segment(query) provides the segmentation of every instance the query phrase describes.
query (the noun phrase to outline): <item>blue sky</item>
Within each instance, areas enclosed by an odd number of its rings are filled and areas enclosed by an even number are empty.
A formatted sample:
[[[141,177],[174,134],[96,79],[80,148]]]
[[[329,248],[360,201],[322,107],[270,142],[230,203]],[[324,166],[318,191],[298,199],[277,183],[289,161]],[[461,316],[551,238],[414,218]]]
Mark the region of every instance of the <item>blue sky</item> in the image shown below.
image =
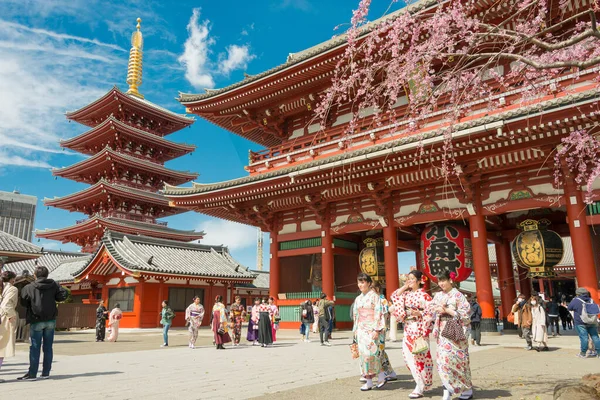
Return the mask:
[[[60,149],[58,141],[84,132],[87,128],[65,120],[64,112],[77,109],[101,96],[114,85],[124,89],[131,34],[137,17],[141,17],[144,40],[144,74],[140,92],[150,101],[181,114],[185,110],[175,99],[179,91],[197,93],[208,87],[219,88],[243,79],[243,73],[255,74],[285,62],[287,55],[305,49],[344,31],[358,0],[264,0],[259,2],[235,1],[187,1],[167,2],[134,0],[125,2],[90,0],[0,0],[0,142],[0,190],[9,191],[16,190],[39,197],[36,229],[57,228],[72,224],[85,215],[44,207],[41,201],[44,197],[62,196],[83,189],[85,185],[52,176],[49,168],[66,166],[81,160],[82,156]],[[211,183],[244,176],[248,149],[257,150],[261,147],[199,119],[192,127],[169,136],[170,140],[195,144],[198,149],[191,155],[169,162],[167,167],[201,173],[198,182]],[[256,264],[256,232],[253,228],[213,219],[194,212],[166,219],[172,228],[206,230],[205,243],[227,244],[238,261],[253,268]],[[370,19],[379,18],[389,5],[388,0],[374,0]],[[78,250],[75,245],[43,240],[37,244],[53,249]],[[400,255],[401,271],[414,263],[414,255]],[[265,249],[265,264],[268,269],[268,244]]]

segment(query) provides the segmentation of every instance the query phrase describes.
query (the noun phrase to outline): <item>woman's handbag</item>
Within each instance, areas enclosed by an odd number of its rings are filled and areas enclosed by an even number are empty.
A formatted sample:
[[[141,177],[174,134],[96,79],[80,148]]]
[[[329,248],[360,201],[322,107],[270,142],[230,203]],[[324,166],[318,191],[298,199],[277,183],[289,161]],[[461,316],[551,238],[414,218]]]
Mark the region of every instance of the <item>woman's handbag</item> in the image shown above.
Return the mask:
[[[457,343],[461,341],[466,340],[466,337],[463,329],[461,325],[457,320],[453,318],[446,321],[446,324],[444,328],[441,333],[443,337],[453,342]]]
[[[352,342],[354,343],[350,344],[350,349],[352,358],[355,359],[359,358],[358,344],[356,342]]]
[[[507,315],[507,320],[509,323],[513,323],[514,325],[515,320],[514,316],[514,312],[513,314],[512,312]]]
[[[429,345],[426,340],[422,337],[418,337],[415,341],[414,346],[413,344],[412,354],[420,354],[429,351]]]
[[[224,328],[223,327],[219,327],[218,331],[216,332],[220,335],[224,335],[226,333]]]

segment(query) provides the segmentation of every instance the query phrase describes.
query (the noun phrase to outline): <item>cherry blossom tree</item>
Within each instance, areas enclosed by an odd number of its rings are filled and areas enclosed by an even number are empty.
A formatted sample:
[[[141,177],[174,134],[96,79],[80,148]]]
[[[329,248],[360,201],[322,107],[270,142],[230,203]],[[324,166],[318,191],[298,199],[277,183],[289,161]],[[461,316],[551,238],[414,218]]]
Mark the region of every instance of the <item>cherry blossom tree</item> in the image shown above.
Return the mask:
[[[352,116],[346,130],[347,138],[366,124],[372,127],[390,126],[392,132],[416,132],[435,113],[445,121],[444,157],[440,167],[448,179],[460,173],[460,168],[456,168],[451,139],[454,125],[473,110],[475,104],[487,110],[497,110],[507,104],[501,94],[517,87],[522,89],[518,103],[528,104],[540,97],[557,91],[556,78],[567,74],[580,72],[600,64],[600,35],[596,20],[600,7],[600,0],[594,0],[585,10],[574,0],[498,0],[487,10],[478,9],[479,0],[421,0],[371,24],[367,20],[372,0],[362,0],[353,15],[350,29],[346,32],[348,44],[336,68],[332,84],[324,94],[316,113],[324,131],[331,108],[350,104]],[[575,175],[577,183],[590,185],[600,174],[600,144],[594,135],[596,130],[576,130],[563,140],[563,147],[555,153],[556,166],[563,161]],[[374,110],[371,118],[362,118],[360,110]],[[407,105],[399,108],[399,102],[406,95]],[[559,184],[560,172],[555,176]]]

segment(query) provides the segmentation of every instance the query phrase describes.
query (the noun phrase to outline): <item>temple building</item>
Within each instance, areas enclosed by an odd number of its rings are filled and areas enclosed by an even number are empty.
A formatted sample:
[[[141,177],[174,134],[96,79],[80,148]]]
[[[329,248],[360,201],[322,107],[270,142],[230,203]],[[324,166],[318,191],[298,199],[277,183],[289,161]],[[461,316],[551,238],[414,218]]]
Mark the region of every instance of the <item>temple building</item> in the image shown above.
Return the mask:
[[[164,137],[193,124],[195,119],[174,113],[146,100],[139,90],[142,79],[142,53],[143,41],[138,18],[137,30],[133,33],[127,78],[129,89],[125,92],[114,87],[103,96],[82,108],[66,114],[67,118],[91,128],[77,137],[61,141],[61,146],[89,156],[81,162],[51,171],[53,175],[89,184],[85,190],[59,198],[45,199],[45,205],[83,213],[89,216],[68,227],[35,231],[38,237],[74,243],[82,247],[83,254],[46,254],[37,262],[17,263],[9,267],[17,272],[33,270],[36,264],[50,268],[50,277],[69,288],[74,303],[96,304],[100,298],[107,300],[109,309],[119,303],[124,314],[121,326],[132,328],[158,327],[162,300],[168,300],[177,315],[172,326],[184,326],[184,310],[198,295],[207,310],[212,309],[216,295],[222,295],[225,301],[231,302],[236,294],[242,295],[245,303],[251,303],[251,298],[267,294],[258,279],[258,274],[239,264],[231,255],[227,247],[192,243],[204,237],[204,233],[174,229],[158,219],[189,211],[182,207],[171,207],[167,198],[157,191],[165,185],[180,185],[197,177],[196,173],[172,170],[164,166],[166,162],[193,152],[196,146],[171,142]],[[79,309],[94,312],[94,305]],[[204,324],[208,323],[210,313],[206,312]]]
[[[588,288],[597,298],[600,243],[589,227],[600,222],[598,213],[587,212],[580,185],[574,182],[571,171],[564,171],[565,185],[556,187],[551,155],[569,132],[598,124],[598,68],[565,72],[560,79],[553,80],[554,95],[534,98],[530,103],[520,104],[520,86],[498,94],[500,107],[489,111],[485,101],[472,105],[453,128],[452,145],[461,183],[449,192],[438,165],[444,153],[444,122],[438,112],[429,114],[413,132],[404,121],[373,126],[373,109],[361,112],[362,120],[347,140],[346,127],[352,118],[350,105],[332,107],[324,127],[313,117],[321,95],[330,85],[335,67],[347,48],[346,35],[340,35],[306,50],[291,54],[285,63],[221,89],[201,94],[181,94],[179,100],[186,110],[229,131],[266,147],[264,151],[250,152],[246,177],[218,183],[195,183],[186,189],[167,184],[164,192],[174,207],[182,207],[215,217],[257,226],[270,234],[270,294],[278,299],[284,326],[296,326],[298,302],[306,298],[314,298],[322,291],[335,300],[339,326],[350,326],[348,308],[356,294],[356,276],[359,271],[359,255],[368,239],[381,240],[387,294],[398,288],[398,251],[416,251],[418,265],[423,266],[422,232],[431,224],[448,223],[465,228],[474,272],[477,296],[483,311],[482,330],[496,332],[488,243],[494,245],[497,258],[497,274],[504,313],[514,301],[518,282],[521,292],[531,294],[532,284],[526,270],[515,275],[510,245],[518,233],[516,225],[528,219],[547,218],[558,235],[571,237],[576,285]],[[421,12],[437,5],[437,1],[423,0],[409,6],[409,12]],[[491,18],[503,11],[489,8],[483,0],[476,5]],[[395,103],[400,116],[407,103],[406,95]],[[579,12],[584,5],[572,1],[569,13]],[[367,34],[380,20],[363,26],[360,34]],[[600,200],[600,184],[594,183],[593,200]],[[512,66],[507,61],[498,72],[507,73]],[[405,10],[385,16],[387,21]]]
[[[82,247],[83,252],[92,252],[96,250],[106,230],[186,242],[203,238],[203,232],[185,231],[169,228],[166,223],[157,219],[188,211],[186,209],[169,207],[168,200],[157,191],[165,184],[179,185],[198,177],[196,173],[165,168],[164,163],[195,151],[195,146],[175,143],[164,138],[168,135],[191,125],[195,119],[174,113],[146,100],[139,90],[142,80],[142,57],[143,37],[139,28],[133,34],[127,79],[130,88],[126,93],[114,87],[103,96],[78,110],[66,113],[68,119],[89,127],[89,130],[73,138],[61,141],[61,147],[91,156],[68,167],[53,169],[52,175],[90,184],[88,188],[63,197],[44,200],[45,205],[86,214],[89,218],[78,221],[75,225],[58,229],[48,229],[36,232],[37,237],[74,243]]]

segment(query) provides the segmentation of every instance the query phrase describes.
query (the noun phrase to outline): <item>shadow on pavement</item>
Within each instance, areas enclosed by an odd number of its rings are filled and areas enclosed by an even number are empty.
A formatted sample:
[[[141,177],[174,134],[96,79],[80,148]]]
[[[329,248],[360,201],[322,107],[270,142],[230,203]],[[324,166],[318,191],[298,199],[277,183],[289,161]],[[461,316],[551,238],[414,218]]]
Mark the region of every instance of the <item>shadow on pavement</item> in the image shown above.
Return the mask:
[[[121,374],[124,372],[120,371],[108,371],[104,372],[93,372],[77,374],[67,375],[52,375],[50,376],[50,380],[60,380],[77,378],[86,377],[102,376],[107,375],[112,375]]]

